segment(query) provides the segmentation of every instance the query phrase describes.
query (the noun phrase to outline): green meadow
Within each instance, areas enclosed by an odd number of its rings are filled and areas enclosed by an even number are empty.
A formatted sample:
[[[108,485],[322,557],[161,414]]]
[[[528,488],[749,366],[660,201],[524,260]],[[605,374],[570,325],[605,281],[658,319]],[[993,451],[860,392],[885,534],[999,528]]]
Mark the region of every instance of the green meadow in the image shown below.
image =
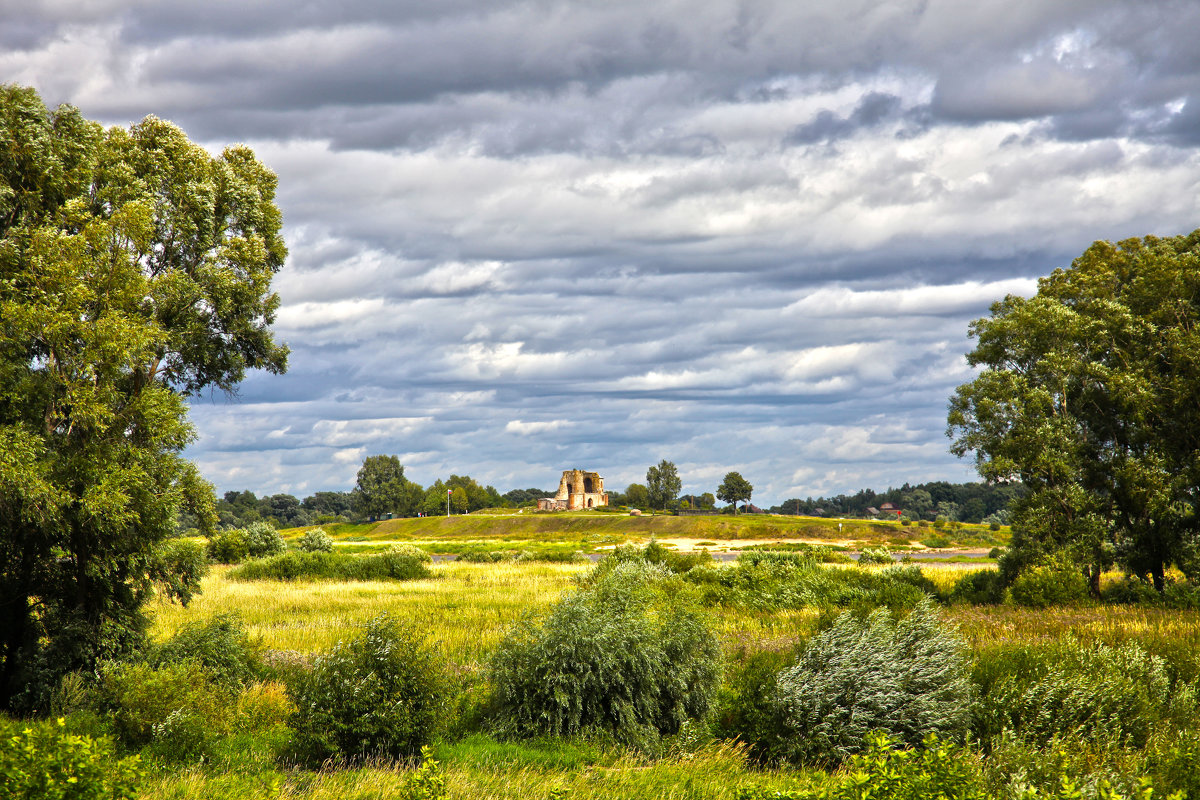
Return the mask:
[[[230,621],[260,665],[254,676],[230,690],[161,659],[156,667],[112,667],[97,687],[85,675],[61,689],[55,710],[72,730],[116,741],[114,757],[139,757],[135,796],[144,800],[398,798],[785,798],[850,797],[855,775],[900,775],[891,758],[927,759],[904,785],[952,787],[945,797],[1144,797],[1147,785],[1164,795],[1197,788],[1190,760],[1200,752],[1195,696],[1200,679],[1200,621],[1193,606],[1138,599],[1120,574],[1105,576],[1106,602],[1082,599],[1031,608],[1008,595],[993,602],[970,602],[962,587],[986,584],[995,567],[946,552],[942,563],[856,564],[845,557],[845,544],[888,546],[899,556],[934,531],[881,523],[846,523],[839,539],[835,521],[768,517],[755,519],[533,515],[491,515],[330,527],[337,553],[363,558],[407,542],[431,553],[499,553],[497,561],[434,560],[423,577],[407,580],[247,579],[236,565],[212,565],[188,607],[158,599],[152,605],[152,647],[168,653],[181,640]],[[643,746],[602,734],[521,736],[494,723],[493,661],[522,621],[546,619],[563,599],[587,592],[605,570],[591,559],[556,561],[538,555],[575,549],[603,553],[621,544],[624,559],[655,556],[674,593],[701,617],[721,651],[721,677],[705,716]],[[768,702],[780,670],[794,664],[846,614],[865,620],[877,607],[901,620],[920,602],[932,597],[939,624],[962,643],[970,711],[958,743],[836,763],[789,760],[770,754]],[[381,614],[410,624],[446,671],[448,696],[421,767],[412,759],[371,756],[306,763],[295,756],[297,684],[323,657],[358,637]],[[1079,705],[1129,691],[1122,673],[1151,676],[1134,701],[1089,716]],[[182,749],[190,740],[172,726],[174,704],[203,721],[194,752]],[[936,532],[978,546],[1007,536],[981,526]],[[701,548],[648,546],[651,534]],[[710,560],[706,552],[739,552],[736,561]],[[283,532],[293,543],[304,531]]]

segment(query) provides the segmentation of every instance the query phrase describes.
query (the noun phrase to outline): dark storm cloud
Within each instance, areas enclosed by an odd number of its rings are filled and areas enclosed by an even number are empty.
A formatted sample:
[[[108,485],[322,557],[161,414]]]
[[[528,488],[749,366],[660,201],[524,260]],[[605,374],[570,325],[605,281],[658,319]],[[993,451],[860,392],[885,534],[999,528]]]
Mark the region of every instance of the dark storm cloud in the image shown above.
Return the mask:
[[[349,486],[364,455],[396,452],[417,481],[467,472],[499,488],[551,484],[566,465],[597,467],[619,489],[664,456],[679,464],[686,491],[711,491],[727,469],[738,469],[756,485],[756,502],[971,474],[945,451],[945,397],[966,379],[967,323],[1006,293],[1032,294],[1035,277],[1070,262],[1092,239],[1187,231],[1200,213],[1200,50],[1191,43],[1200,15],[1196,2],[929,0],[607,2],[176,2],[133,0],[31,4],[0,0],[0,68],[10,80],[36,85],[50,103],[73,101],[89,116],[119,125],[155,112],[215,149],[245,139],[278,174],[291,258],[275,284],[283,300],[276,328],[293,352],[287,376],[251,375],[235,400],[205,399],[192,407],[200,438],[190,453],[220,488],[302,492]]]

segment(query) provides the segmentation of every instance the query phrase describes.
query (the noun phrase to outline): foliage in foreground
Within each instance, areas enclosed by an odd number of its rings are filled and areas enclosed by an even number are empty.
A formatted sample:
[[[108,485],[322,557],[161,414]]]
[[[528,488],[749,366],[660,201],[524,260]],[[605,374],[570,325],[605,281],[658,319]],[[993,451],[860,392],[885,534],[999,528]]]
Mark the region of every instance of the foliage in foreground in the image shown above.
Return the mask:
[[[338,645],[317,659],[310,673],[300,675],[288,689],[297,708],[290,721],[295,733],[295,754],[305,762],[319,764],[332,756],[351,760],[365,757],[414,758],[430,743],[447,705],[447,680],[440,656],[426,645],[416,629],[384,616],[369,623],[358,638]]]
[[[1059,736],[1081,736],[1140,748],[1145,746],[1156,728],[1193,718],[1197,708],[1195,687],[1182,682],[1173,683],[1162,658],[1148,654],[1137,644],[1085,646],[1069,639],[1049,648],[1022,647],[988,654],[974,669],[983,691],[974,713],[974,732],[984,743],[1005,732],[1042,746]]]
[[[566,596],[541,621],[526,617],[502,643],[493,661],[494,713],[500,728],[524,736],[568,736],[589,733],[609,734],[622,743],[652,748],[663,735],[676,734],[687,720],[704,718],[713,703],[721,672],[721,651],[715,637],[684,596],[684,585],[664,568],[642,561],[625,561],[601,572],[592,585]]]
[[[932,734],[926,737],[921,748],[901,749],[897,742],[882,733],[874,732],[867,737],[866,751],[851,758],[845,769],[836,774],[826,785],[811,789],[781,791],[749,786],[739,787],[735,795],[736,800],[897,800],[988,800],[997,796],[988,790],[977,756],[957,744],[942,741]],[[1150,800],[1155,794],[1151,781],[1145,779],[1138,781],[1128,792],[1121,792],[1105,779],[1090,785],[1082,785],[1060,770],[1053,786],[1042,788],[1021,783],[999,794],[1013,800]],[[1169,796],[1169,800],[1184,800],[1183,791]]]
[[[972,688],[967,676],[965,642],[954,632],[943,627],[931,602],[925,600],[900,622],[894,622],[886,610],[880,609],[861,620],[846,612],[830,628],[813,638],[796,665],[780,674],[774,699],[780,722],[778,749],[783,757],[792,762],[834,764],[867,748],[869,732],[878,729],[913,747],[931,732],[956,738],[966,731]]]
[[[117,759],[110,741],[69,733],[63,719],[38,722],[5,721],[0,717],[0,796],[8,800],[132,800],[137,782],[141,775],[139,756]]]
[[[275,194],[276,178],[242,145],[211,155],[172,124],[149,116],[131,127],[104,128],[68,106],[48,110],[34,89],[0,85],[0,263],[0,383],[0,708],[44,711],[49,693],[62,675],[136,650],[146,624],[142,611],[157,578],[156,548],[174,532],[178,509],[187,505],[205,530],[213,525],[212,489],[181,454],[193,437],[184,398],[208,388],[231,392],[250,368],[284,371],[288,348],[274,343],[271,329],[278,300],[269,283],[286,258]],[[181,588],[180,582],[166,581],[168,592]]]

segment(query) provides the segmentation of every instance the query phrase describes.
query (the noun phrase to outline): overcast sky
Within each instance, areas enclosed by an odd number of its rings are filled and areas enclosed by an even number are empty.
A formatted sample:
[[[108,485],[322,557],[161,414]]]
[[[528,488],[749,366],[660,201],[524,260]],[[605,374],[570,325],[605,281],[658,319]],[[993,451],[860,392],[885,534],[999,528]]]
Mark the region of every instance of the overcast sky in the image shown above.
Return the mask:
[[[288,374],[250,376],[237,399],[208,398],[191,406],[200,439],[188,452],[217,488],[296,493],[350,488],[365,455],[398,454],[414,481],[466,473],[497,488],[554,487],[563,468],[597,469],[612,489],[644,479],[647,466],[665,458],[678,464],[685,492],[713,491],[726,471],[741,471],[759,504],[909,482],[974,479],[970,464],[950,456],[944,431],[947,398],[966,379],[967,324],[1007,293],[1033,294],[1037,277],[1068,263],[1093,240],[1185,233],[1200,225],[1200,2],[1072,0],[756,0],[509,2],[502,0],[179,0],[0,0],[0,80],[35,86],[49,104],[72,103],[90,117],[122,126],[151,113],[172,120],[207,147],[245,141],[278,174],[290,259],[275,284],[283,303],[275,329],[293,350]]]

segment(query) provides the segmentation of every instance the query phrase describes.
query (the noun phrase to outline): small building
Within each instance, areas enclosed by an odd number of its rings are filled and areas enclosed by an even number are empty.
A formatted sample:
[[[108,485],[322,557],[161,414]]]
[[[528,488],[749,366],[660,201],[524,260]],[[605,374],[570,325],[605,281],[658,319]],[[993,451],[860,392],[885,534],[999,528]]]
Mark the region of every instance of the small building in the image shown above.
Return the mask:
[[[555,498],[542,498],[537,501],[537,510],[564,511],[580,510],[608,505],[608,494],[604,491],[603,480],[599,473],[575,469],[563,471]]]

